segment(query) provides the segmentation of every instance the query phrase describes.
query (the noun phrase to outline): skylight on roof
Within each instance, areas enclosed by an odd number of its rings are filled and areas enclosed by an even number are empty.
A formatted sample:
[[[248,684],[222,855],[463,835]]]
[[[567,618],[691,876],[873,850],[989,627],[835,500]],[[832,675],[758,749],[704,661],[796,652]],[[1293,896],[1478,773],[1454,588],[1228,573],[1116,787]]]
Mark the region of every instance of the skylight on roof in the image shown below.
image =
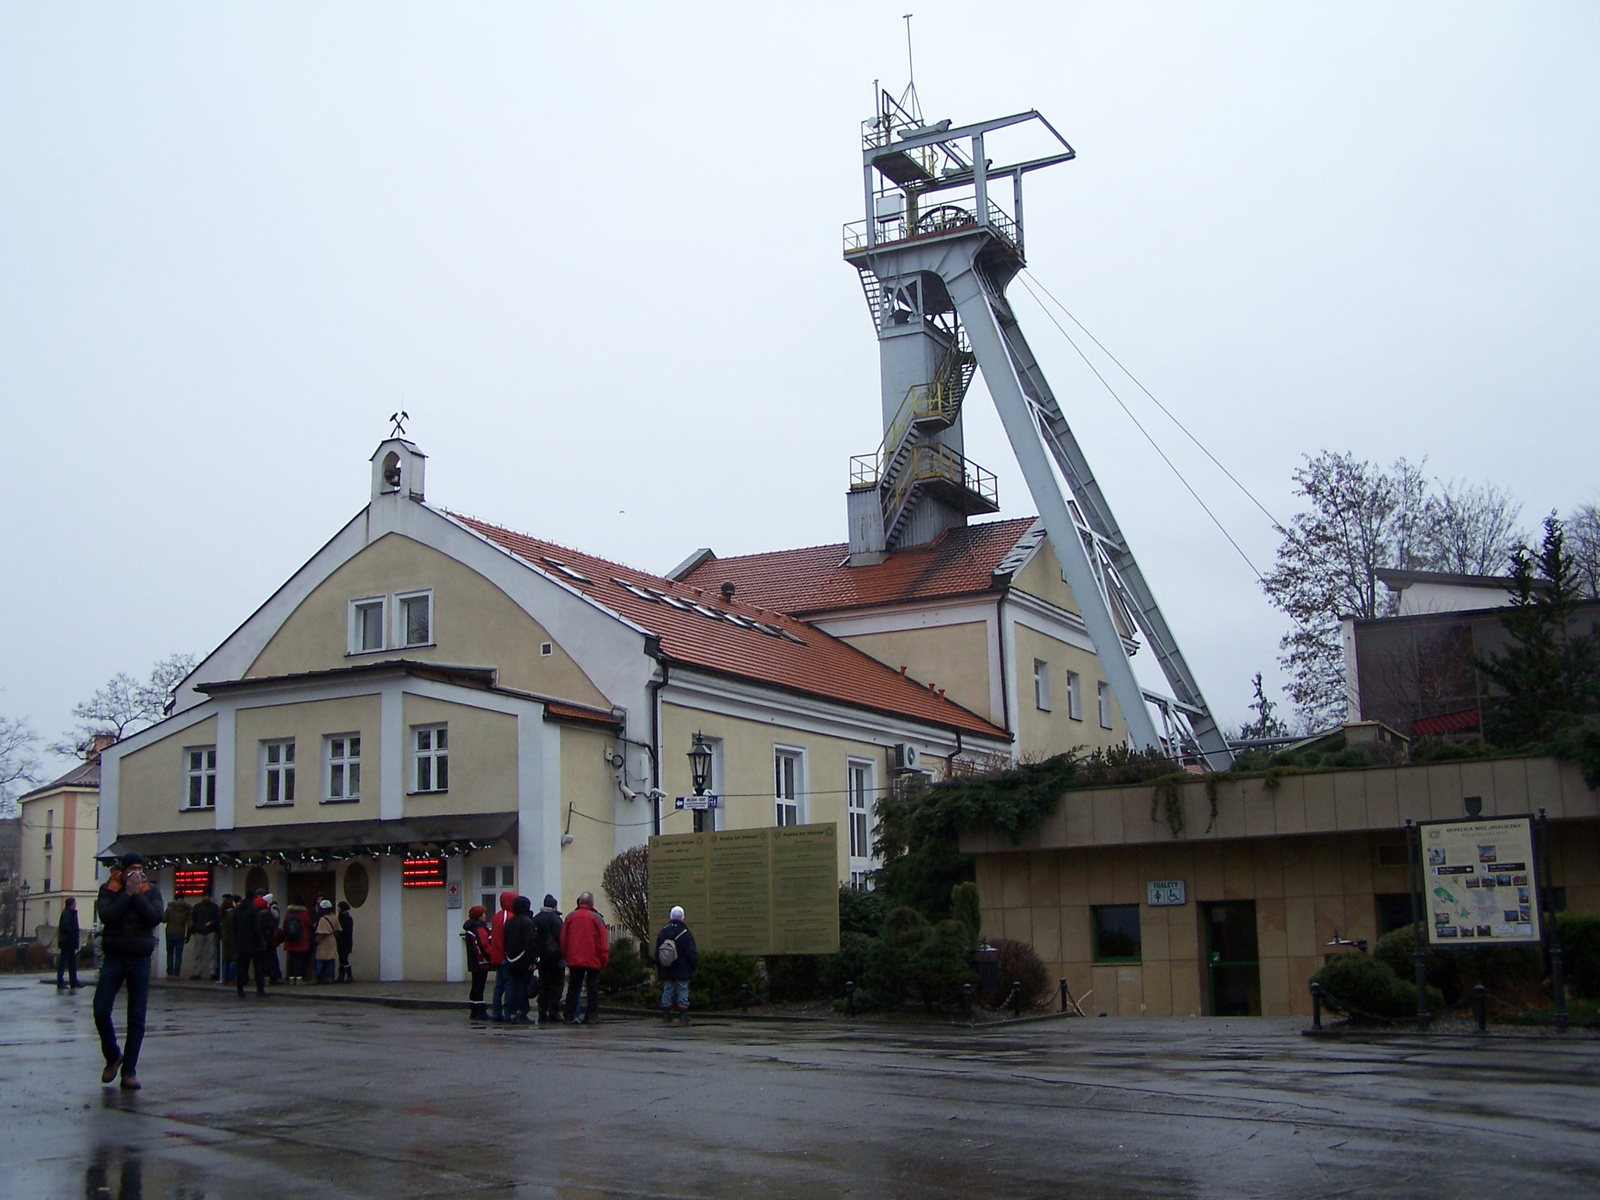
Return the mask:
[[[591,583],[589,579],[580,572],[564,563],[547,556],[542,556],[541,561],[566,576],[578,582]]]
[[[614,577],[610,580],[619,587],[640,599],[656,603],[660,598],[654,592]]]
[[[725,614],[719,610],[704,604],[696,603],[691,606],[702,615],[715,620],[724,620]]]

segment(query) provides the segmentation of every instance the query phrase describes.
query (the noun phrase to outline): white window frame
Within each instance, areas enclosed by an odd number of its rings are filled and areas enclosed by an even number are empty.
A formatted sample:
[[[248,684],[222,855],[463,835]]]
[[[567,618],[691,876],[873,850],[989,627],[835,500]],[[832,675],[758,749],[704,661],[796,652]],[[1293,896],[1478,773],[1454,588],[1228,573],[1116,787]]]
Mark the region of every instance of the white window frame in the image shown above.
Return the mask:
[[[387,596],[369,596],[356,598],[349,601],[348,632],[348,654],[352,656],[382,652],[388,648],[389,613]],[[379,633],[378,644],[374,647],[365,647],[362,641],[360,616],[363,609],[376,607],[379,612]]]
[[[449,767],[448,722],[413,726],[409,729],[410,764],[408,794],[419,795],[446,794],[449,790]],[[420,787],[419,764],[425,760],[429,762],[429,787]],[[430,733],[430,746],[425,749],[419,747],[419,734]],[[441,760],[445,763],[445,782],[443,787],[438,785],[439,777],[438,765]],[[445,744],[441,747],[438,743],[438,736],[442,732],[445,736]]]
[[[322,794],[321,803],[330,804],[357,803],[361,798],[362,734],[358,731],[325,735],[323,739]],[[338,772],[340,794],[335,794],[334,779]],[[354,771],[355,785],[352,791],[350,780],[352,767]],[[355,744],[353,754],[351,750],[351,742]]]
[[[499,908],[499,895],[504,890],[516,890],[516,866],[514,862],[474,863],[475,891],[486,910],[486,919],[491,920]],[[486,884],[483,880],[484,872],[490,872],[494,882]]]
[[[435,646],[435,618],[432,588],[395,593],[392,647],[399,649]],[[410,641],[406,610],[408,602],[420,599],[426,603],[428,626],[427,639],[416,642]]]
[[[1049,670],[1049,662],[1035,657],[1033,661],[1033,672],[1035,695],[1035,705],[1037,710],[1044,712],[1052,712],[1051,705]]]
[[[1082,681],[1080,672],[1069,670],[1066,674],[1067,681],[1068,715],[1070,719],[1077,721],[1083,721],[1082,708]]]
[[[847,762],[847,833],[849,845],[849,861],[852,887],[866,887],[868,874],[878,866],[872,852],[872,843],[875,832],[874,809],[877,796],[876,777],[876,763],[869,759],[849,758]]]
[[[773,746],[775,826],[806,824],[806,753],[805,748],[778,744]],[[786,760],[793,761],[794,768],[787,783],[793,794],[785,796],[783,792],[784,781],[780,772],[779,763]],[[785,810],[792,810],[793,821],[784,822],[783,818],[786,814]]]
[[[1105,681],[1097,681],[1097,702],[1100,727],[1108,730],[1114,728],[1111,713],[1111,698],[1109,684]]]
[[[213,811],[216,805],[217,773],[216,769],[217,753],[215,743],[183,747],[183,790],[180,802],[180,811]],[[197,783],[199,787],[199,804],[191,802]],[[200,766],[196,767],[193,762],[193,755],[201,755]]]
[[[297,792],[297,756],[295,752],[295,738],[264,739],[260,744],[258,783],[259,787],[257,807],[290,807],[295,802],[293,793]],[[278,779],[278,799],[270,800],[271,780],[275,774]],[[275,748],[280,753],[275,760],[272,753]]]

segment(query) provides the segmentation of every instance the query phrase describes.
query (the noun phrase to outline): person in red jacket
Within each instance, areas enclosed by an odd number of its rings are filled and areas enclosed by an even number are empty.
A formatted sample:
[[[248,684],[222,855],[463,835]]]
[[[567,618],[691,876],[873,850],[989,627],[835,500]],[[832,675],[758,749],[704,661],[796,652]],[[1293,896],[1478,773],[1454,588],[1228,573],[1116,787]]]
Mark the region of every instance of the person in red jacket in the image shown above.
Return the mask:
[[[517,895],[516,891],[507,890],[500,893],[498,910],[493,917],[489,932],[489,964],[495,968],[496,976],[490,1015],[490,1019],[495,1022],[503,1022],[509,1015],[506,1005],[509,999],[512,982],[512,971],[505,965],[504,926],[512,915],[512,907]]]
[[[606,925],[595,909],[593,894],[586,891],[578,896],[576,909],[567,917],[563,925],[560,940],[562,956],[566,960],[570,983],[562,1020],[568,1023],[587,1024],[597,1019],[598,977],[609,958],[609,943]],[[578,1019],[579,1002],[586,984],[587,1000],[583,1017]]]

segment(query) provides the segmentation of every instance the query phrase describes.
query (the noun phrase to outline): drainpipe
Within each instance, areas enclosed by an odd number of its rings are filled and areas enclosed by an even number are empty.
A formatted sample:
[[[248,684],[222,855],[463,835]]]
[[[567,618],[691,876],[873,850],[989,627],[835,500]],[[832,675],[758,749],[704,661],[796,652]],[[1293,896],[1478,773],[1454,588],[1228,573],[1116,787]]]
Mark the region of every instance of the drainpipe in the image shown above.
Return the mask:
[[[649,648],[655,654],[661,673],[661,678],[648,684],[651,719],[652,797],[652,833],[657,836],[661,836],[661,802],[659,791],[661,784],[660,755],[661,731],[660,691],[668,683],[669,671],[667,661],[659,652],[659,641]]]
[[[1015,742],[1017,732],[1011,729],[1010,721],[1007,670],[1007,654],[1004,619],[1004,611],[1006,592],[1002,591],[997,602],[997,636],[998,648],[997,653],[999,661],[1002,710],[1002,727],[1012,734]]]

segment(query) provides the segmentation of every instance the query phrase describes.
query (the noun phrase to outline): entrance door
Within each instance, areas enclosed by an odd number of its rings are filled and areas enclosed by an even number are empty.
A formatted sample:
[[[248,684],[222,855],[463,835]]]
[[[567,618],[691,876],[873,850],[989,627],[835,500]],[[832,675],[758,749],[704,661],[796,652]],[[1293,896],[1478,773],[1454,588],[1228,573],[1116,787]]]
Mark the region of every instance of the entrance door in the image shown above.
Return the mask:
[[[1203,918],[1205,925],[1211,1014],[1217,1016],[1260,1015],[1261,1005],[1255,905],[1253,901],[1237,901],[1203,905]]]
[[[322,898],[336,903],[336,873],[332,871],[298,871],[288,874],[286,888],[288,904],[299,904],[315,914],[317,899]]]

